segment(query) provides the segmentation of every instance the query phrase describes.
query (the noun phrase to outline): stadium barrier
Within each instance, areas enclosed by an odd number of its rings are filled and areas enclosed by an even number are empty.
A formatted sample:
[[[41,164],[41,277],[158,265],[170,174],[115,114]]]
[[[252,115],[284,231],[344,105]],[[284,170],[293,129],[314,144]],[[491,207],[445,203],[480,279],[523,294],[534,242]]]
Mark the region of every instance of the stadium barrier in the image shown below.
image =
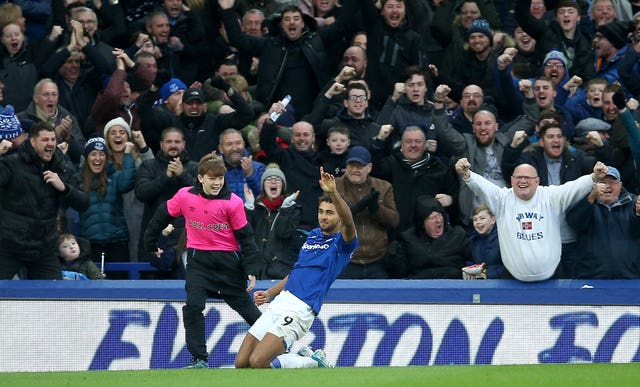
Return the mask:
[[[605,362],[627,363],[640,361],[640,281],[592,281],[562,280],[528,283],[511,280],[472,281],[450,280],[384,280],[366,281],[338,280],[329,291],[324,305],[310,332],[294,349],[303,344],[325,348],[329,360],[342,367],[460,364],[513,364]],[[187,364],[191,358],[185,348],[181,312],[185,294],[183,280],[108,281],[0,281],[0,347],[2,351],[0,371],[63,371],[179,368]],[[223,302],[211,300],[205,310],[207,344],[210,367],[232,367],[235,355],[249,326]],[[264,289],[274,284],[270,281],[259,281],[256,289]]]
[[[159,270],[148,262],[105,262],[105,266],[104,271],[109,279],[109,272],[128,272],[128,278],[132,280],[137,280],[141,278],[141,273],[146,272],[155,271]],[[102,265],[98,263],[97,265],[99,269]]]

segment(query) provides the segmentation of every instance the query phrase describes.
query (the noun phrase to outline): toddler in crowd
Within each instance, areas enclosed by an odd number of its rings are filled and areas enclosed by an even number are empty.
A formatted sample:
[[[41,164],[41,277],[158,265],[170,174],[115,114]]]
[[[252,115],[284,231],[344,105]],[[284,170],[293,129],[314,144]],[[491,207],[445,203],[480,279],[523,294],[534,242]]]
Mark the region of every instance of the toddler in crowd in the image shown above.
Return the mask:
[[[346,168],[346,163],[347,155],[350,143],[348,127],[342,126],[334,126],[329,129],[327,133],[327,148],[320,152],[319,158],[320,156],[324,170],[336,177],[343,175]]]
[[[59,260],[64,279],[105,279],[104,275],[90,259],[86,249],[82,249],[76,237],[72,234],[61,234],[57,243]]]

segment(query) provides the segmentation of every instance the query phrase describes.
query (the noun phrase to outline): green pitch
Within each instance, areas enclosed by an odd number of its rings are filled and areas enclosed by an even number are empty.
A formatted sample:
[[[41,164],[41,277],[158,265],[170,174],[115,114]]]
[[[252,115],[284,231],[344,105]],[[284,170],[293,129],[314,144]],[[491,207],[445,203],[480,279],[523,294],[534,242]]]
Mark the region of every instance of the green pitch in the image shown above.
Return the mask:
[[[341,386],[400,386],[404,387],[415,386],[486,386],[490,387],[503,386],[558,386],[562,387],[581,386],[600,386],[615,387],[640,385],[640,365],[636,363],[626,364],[535,365],[499,366],[442,366],[420,367],[384,367],[317,369],[267,370],[205,369],[183,370],[107,371],[33,373],[0,373],[0,386],[104,386],[108,387],[127,386],[178,386],[182,387],[205,386],[289,386],[312,387]]]

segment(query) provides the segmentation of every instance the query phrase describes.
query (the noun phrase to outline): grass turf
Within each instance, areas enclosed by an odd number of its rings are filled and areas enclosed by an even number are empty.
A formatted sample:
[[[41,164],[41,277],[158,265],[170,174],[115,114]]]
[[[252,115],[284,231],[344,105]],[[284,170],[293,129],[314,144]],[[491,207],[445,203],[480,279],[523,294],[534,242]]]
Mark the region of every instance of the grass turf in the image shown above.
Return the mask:
[[[390,386],[457,386],[461,385],[476,386],[559,386],[563,387],[580,386],[640,386],[640,364],[586,364],[568,365],[564,364],[544,365],[475,366],[385,367],[353,368],[275,370],[252,370],[218,369],[117,371],[54,372],[42,373],[0,373],[0,386],[106,386],[110,387],[123,386],[235,386]]]

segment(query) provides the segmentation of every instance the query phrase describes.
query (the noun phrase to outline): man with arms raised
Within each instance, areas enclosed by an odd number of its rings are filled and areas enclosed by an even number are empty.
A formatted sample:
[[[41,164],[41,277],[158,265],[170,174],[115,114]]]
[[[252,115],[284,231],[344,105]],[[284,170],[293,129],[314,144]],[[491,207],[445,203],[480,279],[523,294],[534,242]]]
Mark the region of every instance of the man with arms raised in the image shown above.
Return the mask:
[[[560,221],[568,207],[579,200],[592,190],[594,184],[607,175],[607,168],[601,161],[595,164],[592,175],[586,175],[559,186],[539,186],[540,182],[536,169],[528,164],[522,164],[516,167],[511,178],[511,188],[501,188],[479,175],[471,171],[471,166],[466,157],[458,160],[455,166],[456,171],[473,192],[491,209],[497,219],[499,242],[504,264],[511,275],[519,280],[527,282],[543,281],[553,276],[560,262],[561,250]]]

